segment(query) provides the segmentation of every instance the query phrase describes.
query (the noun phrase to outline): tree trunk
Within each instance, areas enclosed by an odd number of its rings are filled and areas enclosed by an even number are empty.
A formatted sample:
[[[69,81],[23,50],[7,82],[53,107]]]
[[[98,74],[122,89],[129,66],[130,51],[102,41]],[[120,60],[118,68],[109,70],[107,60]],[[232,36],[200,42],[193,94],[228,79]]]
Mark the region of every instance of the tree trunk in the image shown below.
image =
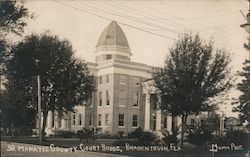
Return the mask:
[[[42,142],[44,140],[45,136],[45,130],[47,119],[48,111],[45,111],[43,114],[43,122],[41,130],[42,132]]]
[[[181,133],[181,149],[183,150],[184,134],[186,129],[186,122],[187,116],[186,115],[182,115],[181,119],[182,117],[182,123],[181,128],[182,126]]]

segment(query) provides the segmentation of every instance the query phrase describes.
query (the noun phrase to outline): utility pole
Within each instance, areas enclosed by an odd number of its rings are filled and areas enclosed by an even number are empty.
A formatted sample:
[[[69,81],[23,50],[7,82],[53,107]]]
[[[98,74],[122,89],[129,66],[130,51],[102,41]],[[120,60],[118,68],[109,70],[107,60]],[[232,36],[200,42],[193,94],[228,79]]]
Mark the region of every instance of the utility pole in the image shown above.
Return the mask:
[[[40,76],[38,73],[37,78],[37,86],[38,102],[38,128],[39,136],[38,134],[39,138],[39,144],[42,144],[42,138],[41,123],[41,85]],[[39,60],[34,60],[36,61],[36,65],[38,66]]]

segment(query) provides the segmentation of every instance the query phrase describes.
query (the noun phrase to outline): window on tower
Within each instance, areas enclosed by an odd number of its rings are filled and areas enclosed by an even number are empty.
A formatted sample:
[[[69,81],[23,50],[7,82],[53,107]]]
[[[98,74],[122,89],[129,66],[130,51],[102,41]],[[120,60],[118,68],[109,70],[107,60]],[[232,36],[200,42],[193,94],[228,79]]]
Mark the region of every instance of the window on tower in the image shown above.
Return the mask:
[[[79,114],[78,119],[78,125],[80,125],[81,127],[82,123],[82,116],[83,115]]]
[[[106,91],[106,105],[110,105],[110,100],[109,91]]]
[[[100,113],[98,116],[98,126],[101,126],[102,124],[102,115]]]
[[[102,92],[99,92],[99,106],[102,106]]]
[[[133,77],[133,80],[134,86],[139,86],[140,84],[140,78],[138,77]]]
[[[127,82],[127,76],[125,75],[120,75],[120,84],[126,84]]]
[[[118,117],[118,126],[124,126],[124,114],[119,114]]]
[[[133,115],[132,120],[132,126],[134,127],[138,127],[138,118],[139,120],[138,115]]]
[[[102,79],[103,79],[101,75],[99,78],[99,82],[100,86],[102,83]]]
[[[75,125],[76,125],[76,116],[77,115],[73,114],[73,120],[72,124]]]
[[[89,125],[92,126],[92,121],[93,117],[91,113],[89,116]]]
[[[109,114],[105,114],[105,125],[108,126],[109,126]]]
[[[139,93],[138,92],[134,92],[133,95],[133,107],[139,107]]]
[[[106,75],[106,83],[109,83],[110,81],[110,75],[108,75],[110,74]]]
[[[111,54],[107,54],[106,56],[106,60],[112,59],[112,55]]]

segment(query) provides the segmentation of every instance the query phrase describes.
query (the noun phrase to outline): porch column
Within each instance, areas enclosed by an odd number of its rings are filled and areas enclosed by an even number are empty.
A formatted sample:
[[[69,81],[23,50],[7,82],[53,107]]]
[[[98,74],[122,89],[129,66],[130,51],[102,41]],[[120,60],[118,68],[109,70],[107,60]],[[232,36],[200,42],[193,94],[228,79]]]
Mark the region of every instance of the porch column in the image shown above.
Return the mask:
[[[144,125],[144,130],[147,131],[151,130],[150,129],[150,116],[151,118],[150,113],[150,94],[147,92],[146,91],[145,109]]]
[[[157,109],[159,110],[156,110],[156,131],[160,131],[161,129],[161,110]]]
[[[67,120],[64,118],[62,118],[61,121],[61,129],[66,129],[67,125]]]
[[[172,132],[172,116],[167,116],[167,130],[168,132]]]
[[[59,119],[57,111],[54,116],[54,129],[58,129],[59,127]]]
[[[181,127],[179,129],[180,132],[182,130],[182,126],[181,128],[182,121],[181,117],[177,116],[176,119],[177,117],[176,124],[177,122],[177,127]]]
[[[50,129],[53,127],[53,115],[52,111],[49,111],[48,113],[47,124],[47,128]]]

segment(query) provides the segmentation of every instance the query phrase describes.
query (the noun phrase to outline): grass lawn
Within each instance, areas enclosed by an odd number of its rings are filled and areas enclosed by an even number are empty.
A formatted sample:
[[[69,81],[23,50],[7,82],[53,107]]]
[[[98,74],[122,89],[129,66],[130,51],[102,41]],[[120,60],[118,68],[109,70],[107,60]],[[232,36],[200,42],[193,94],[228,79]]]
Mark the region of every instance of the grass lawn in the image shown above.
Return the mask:
[[[208,150],[200,149],[196,149],[191,145],[187,143],[185,143],[184,147],[184,151],[174,152],[166,152],[160,151],[156,152],[150,151],[145,152],[135,151],[126,151],[124,147],[120,147],[123,149],[123,152],[111,152],[109,151],[104,153],[120,154],[129,155],[129,156],[138,157],[212,157],[212,153],[207,149]],[[50,144],[54,144],[55,146],[68,148],[67,147],[78,147],[84,142],[80,142],[78,138],[47,138],[43,143],[43,145],[45,145],[49,146]],[[244,152],[242,151],[221,151],[217,153],[215,153],[214,157],[245,157]],[[2,137],[2,141],[6,141],[22,143],[31,144],[38,144],[38,139],[36,138],[6,138]],[[112,146],[113,142],[118,139],[98,139],[95,141],[91,141],[87,144],[83,144],[86,146],[97,145],[105,144],[106,145]]]

